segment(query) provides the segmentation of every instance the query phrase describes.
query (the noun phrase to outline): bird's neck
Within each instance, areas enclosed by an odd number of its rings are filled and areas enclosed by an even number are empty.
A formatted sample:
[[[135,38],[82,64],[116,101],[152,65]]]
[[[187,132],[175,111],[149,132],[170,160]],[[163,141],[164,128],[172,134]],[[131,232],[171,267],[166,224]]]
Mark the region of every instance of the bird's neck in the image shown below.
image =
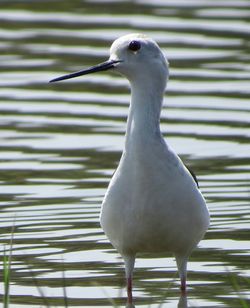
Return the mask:
[[[127,124],[126,136],[125,149],[127,150],[135,144],[147,144],[150,140],[154,139],[161,138],[160,125],[160,116],[164,93],[165,86],[158,84],[157,85],[157,81],[146,84],[142,81],[143,82],[131,82],[131,100],[129,114]]]

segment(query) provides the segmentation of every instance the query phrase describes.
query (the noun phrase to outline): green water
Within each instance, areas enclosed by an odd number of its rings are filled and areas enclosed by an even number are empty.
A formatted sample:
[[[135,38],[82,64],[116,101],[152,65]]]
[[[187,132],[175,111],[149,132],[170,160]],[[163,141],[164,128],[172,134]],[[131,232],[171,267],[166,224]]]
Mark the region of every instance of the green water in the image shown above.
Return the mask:
[[[188,281],[189,290],[186,299],[180,296],[175,263],[171,255],[142,255],[137,259],[134,280],[135,305],[142,307],[208,307],[241,307],[240,297],[250,306],[250,158],[250,46],[249,42],[250,24],[250,1],[209,0],[141,1],[19,1],[0,1],[0,4],[0,175],[0,256],[8,246],[12,226],[15,225],[10,293],[11,307],[65,306],[62,289],[66,290],[69,306],[83,307],[112,306],[111,299],[121,307],[126,305],[124,282],[123,263],[104,235],[99,225],[99,214],[101,202],[109,181],[118,163],[122,151],[129,100],[128,82],[121,77],[106,73],[97,74],[54,85],[47,83],[50,79],[106,60],[111,42],[121,35],[132,32],[142,32],[154,38],[169,58],[171,74],[162,115],[162,131],[170,144],[196,173],[211,213],[211,226],[205,238],[193,253],[189,262]],[[3,294],[3,283],[0,283],[0,293]],[[39,288],[46,298],[45,302]]]

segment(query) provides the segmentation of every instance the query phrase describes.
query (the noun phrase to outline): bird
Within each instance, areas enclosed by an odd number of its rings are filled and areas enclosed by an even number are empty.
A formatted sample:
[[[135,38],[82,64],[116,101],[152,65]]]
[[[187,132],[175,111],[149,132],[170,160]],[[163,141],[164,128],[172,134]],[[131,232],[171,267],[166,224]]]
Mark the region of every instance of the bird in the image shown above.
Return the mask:
[[[162,134],[160,128],[160,116],[166,88],[169,77],[169,64],[167,59],[157,43],[146,35],[138,33],[132,33],[120,37],[113,42],[110,49],[110,56],[108,60],[97,65],[50,80],[56,82],[92,73],[110,70],[118,73],[127,78],[130,84],[131,96],[127,121],[124,146],[118,166],[110,181],[101,206],[100,223],[108,239],[124,260],[128,304],[133,302],[132,286],[133,274],[136,256],[140,253],[172,253],[175,258],[180,279],[180,290],[185,293],[187,289],[187,264],[189,256],[204,236],[210,224],[210,215],[204,198],[197,184],[196,178],[170,146]]]

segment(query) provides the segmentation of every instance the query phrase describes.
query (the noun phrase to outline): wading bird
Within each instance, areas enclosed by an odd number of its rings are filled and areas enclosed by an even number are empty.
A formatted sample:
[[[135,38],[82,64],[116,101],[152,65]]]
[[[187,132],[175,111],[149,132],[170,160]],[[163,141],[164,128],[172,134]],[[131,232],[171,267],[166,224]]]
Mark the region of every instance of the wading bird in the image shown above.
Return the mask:
[[[118,38],[112,45],[110,51],[110,57],[106,62],[81,71],[53,79],[51,83],[91,73],[109,70],[118,72],[129,80],[131,87],[131,99],[127,124],[124,150],[117,169],[111,180],[103,201],[100,220],[102,228],[110,241],[124,259],[127,284],[128,303],[132,303],[132,276],[136,254],[142,252],[170,252],[174,254],[181,282],[181,290],[186,291],[186,282],[187,262],[189,255],[203,237],[209,225],[209,213],[204,199],[198,187],[194,177],[164,139],[160,130],[160,114],[165,90],[169,74],[168,62],[157,44],[151,39],[141,34],[130,34]]]

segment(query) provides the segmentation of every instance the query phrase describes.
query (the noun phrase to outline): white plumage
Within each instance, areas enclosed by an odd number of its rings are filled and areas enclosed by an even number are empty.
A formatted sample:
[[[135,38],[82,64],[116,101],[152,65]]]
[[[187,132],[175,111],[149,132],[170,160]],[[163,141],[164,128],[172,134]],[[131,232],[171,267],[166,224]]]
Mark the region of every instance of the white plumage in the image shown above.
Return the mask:
[[[120,73],[129,80],[131,87],[131,99],[125,139],[125,145],[122,156],[117,169],[112,178],[103,201],[101,213],[101,226],[112,244],[122,256],[125,262],[128,296],[128,301],[132,303],[132,276],[136,254],[140,252],[172,252],[175,256],[181,281],[181,290],[186,290],[186,272],[187,260],[191,252],[203,237],[209,225],[209,214],[205,201],[192,176],[182,162],[165,141],[160,131],[160,114],[166,85],[169,74],[168,63],[157,44],[152,39],[140,34],[130,34],[117,39],[111,47],[109,60],[98,66],[58,78],[52,81],[62,80],[97,71],[111,69]]]

